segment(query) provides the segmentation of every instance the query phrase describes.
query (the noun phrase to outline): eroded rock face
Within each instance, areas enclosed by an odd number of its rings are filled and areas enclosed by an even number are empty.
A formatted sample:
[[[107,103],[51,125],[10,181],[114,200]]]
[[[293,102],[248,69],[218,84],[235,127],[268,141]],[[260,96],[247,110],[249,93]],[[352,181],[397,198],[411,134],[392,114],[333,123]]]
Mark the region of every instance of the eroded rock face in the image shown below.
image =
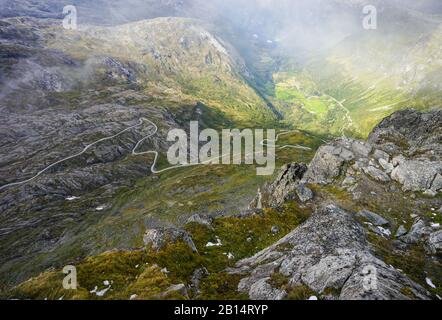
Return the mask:
[[[251,299],[282,299],[287,293],[278,288],[272,288],[270,280],[272,274],[279,273],[288,279],[289,286],[304,285],[321,295],[327,288],[340,292],[338,299],[410,299],[402,293],[405,288],[409,289],[417,299],[429,299],[431,294],[397,270],[387,265],[373,255],[367,242],[364,228],[353,218],[351,214],[331,204],[319,210],[304,224],[273,245],[267,248],[250,258],[239,261],[234,269],[229,272],[247,275],[240,281],[239,288],[240,292],[248,293]]]
[[[311,199],[312,195],[311,190],[304,186],[300,186],[300,182],[307,170],[307,166],[303,164],[292,163],[284,166],[281,170],[278,176],[274,182],[270,184],[266,184],[258,193],[257,197],[250,203],[250,208],[262,209],[264,207],[278,207],[291,198],[298,192],[303,201],[307,201]]]

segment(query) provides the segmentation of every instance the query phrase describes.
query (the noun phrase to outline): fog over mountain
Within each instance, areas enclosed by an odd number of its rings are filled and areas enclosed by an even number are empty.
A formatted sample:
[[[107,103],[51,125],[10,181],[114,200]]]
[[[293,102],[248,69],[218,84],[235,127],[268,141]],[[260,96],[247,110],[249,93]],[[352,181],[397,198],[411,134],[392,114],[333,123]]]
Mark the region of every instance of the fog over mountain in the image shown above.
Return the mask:
[[[362,9],[364,5],[376,5],[380,14],[379,23],[391,23],[390,10],[407,14],[410,10],[434,14],[442,14],[442,6],[438,0],[410,1],[391,0],[387,1],[343,0],[260,0],[253,1],[243,0],[215,0],[211,1],[193,0],[100,0],[94,1],[76,0],[68,2],[61,0],[30,1],[24,0],[0,0],[0,16],[7,17],[22,15],[41,17],[61,18],[63,6],[72,4],[78,8],[79,18],[79,23],[112,25],[126,23],[150,18],[170,16],[182,16],[195,18],[221,26],[226,24],[243,33],[242,37],[249,37],[251,33],[282,42],[288,49],[300,46],[309,48],[333,45],[346,36],[361,30]]]
[[[254,299],[258,300],[431,299],[442,296],[442,63],[442,1],[435,0],[0,0],[0,299]],[[276,163],[269,176],[256,175],[258,166],[244,161],[235,164],[193,163],[171,161],[171,131],[194,135],[194,122],[211,134],[210,143],[224,129],[245,128],[275,130],[275,139],[252,138],[258,145],[276,149],[266,155]],[[63,266],[74,265],[78,272],[78,291],[62,288]],[[78,14],[78,28],[64,27],[63,7],[74,4]],[[372,267],[379,273],[379,290],[365,289],[365,268]]]

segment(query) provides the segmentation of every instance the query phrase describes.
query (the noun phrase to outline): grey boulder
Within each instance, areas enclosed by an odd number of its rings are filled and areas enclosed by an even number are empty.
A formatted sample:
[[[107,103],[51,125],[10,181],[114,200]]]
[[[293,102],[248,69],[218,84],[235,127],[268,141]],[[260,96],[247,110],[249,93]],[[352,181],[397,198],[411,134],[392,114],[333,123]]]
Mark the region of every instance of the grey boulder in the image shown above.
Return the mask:
[[[253,299],[281,299],[285,297],[284,288],[273,288],[270,281],[272,274],[279,273],[288,279],[288,286],[305,285],[318,294],[323,294],[328,288],[340,292],[338,298],[343,300],[360,299],[368,300],[387,299],[393,299],[406,300],[411,298],[403,293],[404,289],[410,290],[417,299],[429,299],[430,295],[427,291],[399,271],[389,266],[372,254],[364,228],[353,218],[351,214],[333,205],[329,205],[315,212],[309,220],[276,243],[250,258],[239,261],[234,269],[229,270],[230,273],[243,275],[238,287],[238,291],[246,293]]]
[[[387,226],[389,225],[389,221],[377,214],[367,210],[361,210],[357,215],[365,219],[371,223],[376,226]]]

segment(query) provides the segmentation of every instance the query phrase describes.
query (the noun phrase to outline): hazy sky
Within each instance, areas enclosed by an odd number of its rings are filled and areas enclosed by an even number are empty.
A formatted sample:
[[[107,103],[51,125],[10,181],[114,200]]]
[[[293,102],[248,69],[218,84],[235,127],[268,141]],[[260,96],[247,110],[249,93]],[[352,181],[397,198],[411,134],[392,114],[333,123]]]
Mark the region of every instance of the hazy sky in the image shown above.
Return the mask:
[[[360,31],[362,23],[362,7],[368,3],[376,5],[379,12],[383,12],[384,8],[389,6],[392,11],[400,11],[410,8],[427,12],[436,13],[442,12],[442,0],[283,0],[92,0],[0,0],[0,15],[27,15],[56,17],[61,15],[63,6],[70,4],[77,5],[80,23],[107,24],[119,24],[144,19],[166,16],[186,16],[201,19],[219,25],[228,24],[245,36],[256,34],[271,41],[279,40],[281,44],[288,48],[302,45],[306,47],[320,47],[332,45],[347,35]]]

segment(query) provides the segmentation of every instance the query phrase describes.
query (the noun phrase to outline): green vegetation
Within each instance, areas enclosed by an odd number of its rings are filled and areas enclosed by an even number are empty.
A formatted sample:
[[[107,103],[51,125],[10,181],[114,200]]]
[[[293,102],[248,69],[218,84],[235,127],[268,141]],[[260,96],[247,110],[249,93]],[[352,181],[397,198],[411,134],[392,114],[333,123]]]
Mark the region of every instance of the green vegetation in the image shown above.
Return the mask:
[[[307,219],[309,213],[307,209],[302,209],[293,203],[279,211],[269,210],[261,215],[255,215],[241,219],[233,217],[216,218],[212,228],[202,225],[190,224],[185,227],[193,239],[199,252],[193,252],[185,242],[170,243],[159,251],[154,251],[148,248],[128,251],[121,250],[111,251],[95,256],[91,256],[76,264],[79,286],[78,290],[64,290],[62,286],[63,274],[60,270],[46,272],[21,284],[17,287],[2,294],[6,298],[39,299],[124,299],[134,298],[141,299],[185,299],[190,298],[181,292],[167,291],[172,284],[190,284],[194,270],[205,267],[210,274],[201,281],[199,299],[243,299],[247,297],[236,292],[240,276],[227,274],[224,270],[240,259],[252,255],[273,243]],[[215,247],[206,247],[209,241],[216,242],[218,238],[223,246]],[[278,226],[281,231],[277,234],[273,234],[270,229],[274,226]],[[188,296],[192,297],[195,293],[190,291]],[[107,292],[99,292],[108,288]]]

